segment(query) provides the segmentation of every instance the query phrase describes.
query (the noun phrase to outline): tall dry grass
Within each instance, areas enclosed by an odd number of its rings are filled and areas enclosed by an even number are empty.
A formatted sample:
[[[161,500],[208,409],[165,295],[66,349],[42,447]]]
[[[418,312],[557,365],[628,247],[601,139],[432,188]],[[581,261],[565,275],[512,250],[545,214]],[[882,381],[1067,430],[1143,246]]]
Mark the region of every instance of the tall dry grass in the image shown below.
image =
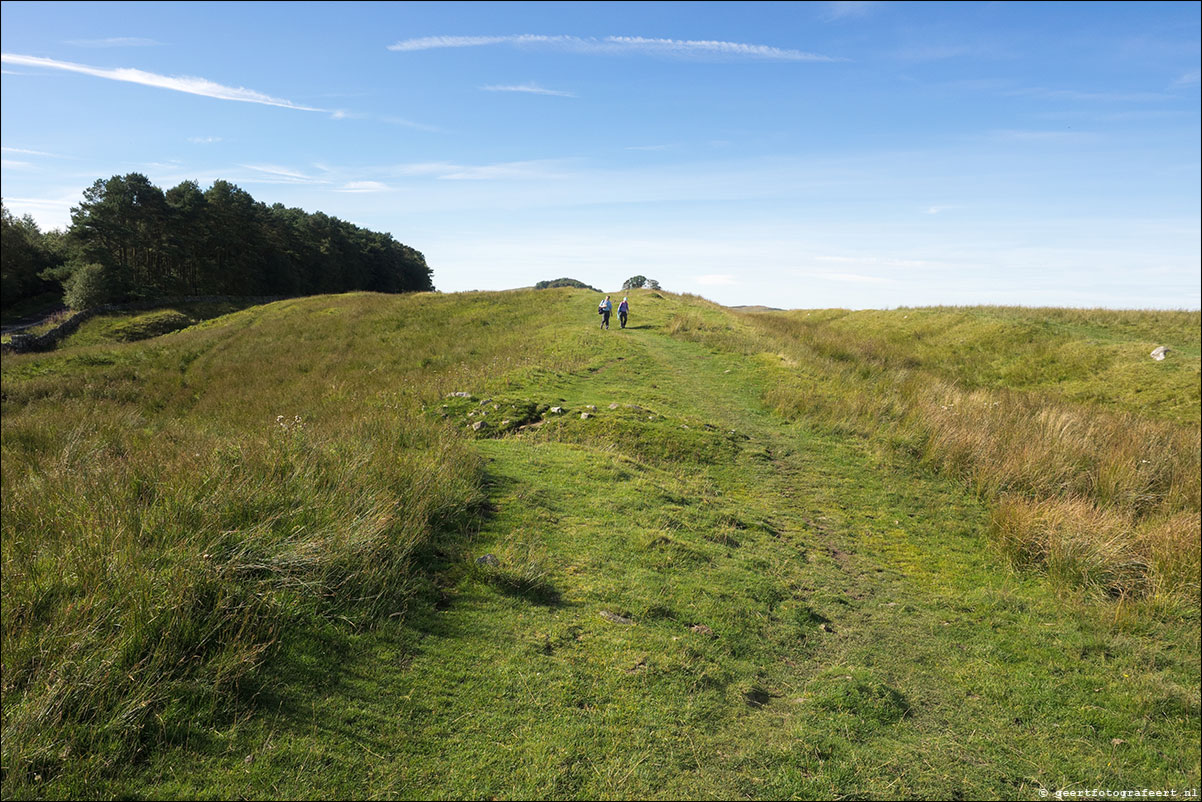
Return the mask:
[[[999,331],[998,309],[982,315],[982,332],[973,340],[971,310],[957,310],[959,337],[979,345],[972,354],[948,348],[943,356],[922,342],[882,336],[870,326],[849,326],[843,313],[816,314],[811,320],[797,314],[744,314],[756,331],[744,339],[749,352],[769,346],[783,367],[765,399],[784,414],[812,419],[839,430],[887,440],[933,468],[966,481],[994,505],[994,536],[1001,549],[1017,564],[1039,567],[1067,583],[1122,597],[1170,596],[1196,604],[1199,598],[1199,501],[1202,478],[1199,426],[1137,414],[1120,406],[1076,403],[1048,391],[975,388],[955,379],[973,371],[971,360],[996,364],[1020,357],[987,343],[1006,343],[1011,335]],[[1116,338],[1126,329],[1144,331],[1138,313],[1110,315],[1094,312],[1052,317],[1094,325],[1114,324]],[[707,336],[696,327],[682,336]],[[1079,351],[1092,346],[1083,342],[1071,344]],[[1026,313],[1019,325],[1030,331]]]
[[[4,360],[0,543],[2,564],[3,712],[2,764],[5,793],[31,788],[68,764],[78,777],[104,773],[158,745],[186,740],[219,717],[250,709],[255,693],[275,676],[266,668],[280,641],[328,621],[370,625],[401,612],[421,577],[423,556],[473,525],[481,496],[480,462],[468,440],[422,413],[422,407],[458,390],[482,391],[523,370],[573,368],[589,355],[576,341],[537,337],[545,306],[572,303],[566,294],[549,291],[535,304],[497,295],[404,297],[363,294],[295,300],[250,309],[145,343],[90,346]],[[533,343],[561,345],[553,356]]]

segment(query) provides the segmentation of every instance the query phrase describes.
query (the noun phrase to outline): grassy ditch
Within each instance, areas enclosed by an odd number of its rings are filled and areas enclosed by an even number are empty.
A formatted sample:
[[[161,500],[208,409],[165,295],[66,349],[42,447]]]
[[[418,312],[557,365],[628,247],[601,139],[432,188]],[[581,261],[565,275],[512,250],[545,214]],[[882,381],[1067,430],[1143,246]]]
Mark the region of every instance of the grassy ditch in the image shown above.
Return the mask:
[[[772,356],[779,380],[765,393],[768,402],[785,415],[884,442],[972,486],[993,504],[995,540],[1017,563],[1046,570],[1070,586],[1085,587],[1116,597],[1155,598],[1192,608],[1198,602],[1199,529],[1198,322],[1197,313],[1155,313],[1065,312],[1040,316],[1039,310],[968,309],[960,310],[900,310],[890,313],[759,313],[743,316],[750,328],[703,326],[683,318],[674,322],[678,335]],[[1151,330],[1163,331],[1177,353],[1167,365],[1149,359]],[[1021,370],[1026,378],[1014,389],[997,385]],[[1173,401],[1140,407],[1141,395]],[[1047,325],[1052,332],[1037,338],[1032,329]],[[1138,381],[1116,382],[1115,376],[1135,376]]]

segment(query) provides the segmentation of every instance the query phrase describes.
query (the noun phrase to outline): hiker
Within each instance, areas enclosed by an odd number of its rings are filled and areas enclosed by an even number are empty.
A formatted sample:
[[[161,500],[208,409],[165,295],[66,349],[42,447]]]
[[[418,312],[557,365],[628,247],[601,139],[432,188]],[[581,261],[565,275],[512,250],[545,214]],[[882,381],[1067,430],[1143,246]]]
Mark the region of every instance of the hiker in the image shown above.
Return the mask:
[[[603,301],[599,304],[598,311],[602,318],[601,328],[607,330],[609,329],[609,322],[612,311],[612,303],[608,294]]]
[[[628,316],[628,304],[627,299],[625,296],[619,305],[618,310],[621,327],[622,329],[626,328]]]

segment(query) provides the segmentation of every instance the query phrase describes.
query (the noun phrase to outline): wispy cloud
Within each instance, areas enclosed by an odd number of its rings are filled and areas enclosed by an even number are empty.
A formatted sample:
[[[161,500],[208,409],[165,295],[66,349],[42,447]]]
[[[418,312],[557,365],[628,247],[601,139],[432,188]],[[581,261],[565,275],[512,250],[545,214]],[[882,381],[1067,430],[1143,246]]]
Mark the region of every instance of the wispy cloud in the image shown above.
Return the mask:
[[[1183,87],[1196,86],[1202,83],[1202,71],[1198,70],[1194,70],[1184,74],[1174,82],[1174,87]]]
[[[524,34],[505,36],[432,36],[402,40],[388,46],[388,50],[404,52],[438,49],[504,45],[533,48],[540,47],[569,52],[592,54],[641,55],[688,59],[751,59],[755,60],[828,62],[846,60],[829,56],[773,46],[710,40],[688,40],[619,36],[593,37]]]
[[[729,274],[709,274],[696,276],[694,280],[700,284],[710,286],[729,285],[733,285],[737,283],[736,277]]]
[[[100,48],[121,47],[146,47],[161,46],[162,43],[152,39],[136,37],[110,37],[99,39],[67,40],[65,44],[82,47]]]
[[[430,132],[443,132],[442,128],[426,124],[415,122],[408,119],[390,115],[382,115],[341,110],[332,112],[333,119],[344,120],[364,120],[384,122],[388,124]]]
[[[102,68],[38,57],[4,53],[0,57],[3,63],[31,67],[40,67],[84,74],[106,79],[132,83],[223,100],[253,103],[305,111],[324,112],[328,110],[299,105],[287,100],[273,97],[251,89],[228,87],[199,77],[177,76],[166,76],[131,68]]]
[[[391,188],[382,182],[367,180],[362,181],[352,181],[337,189],[335,191],[347,193],[369,193],[389,191]]]
[[[11,153],[46,157],[53,158],[70,158],[61,155],[42,151],[15,147],[3,146],[0,150],[6,153]]]
[[[992,131],[988,135],[990,139],[1015,142],[1064,142],[1077,141],[1094,138],[1096,136],[1093,132],[1069,130],[1036,130],[1004,129]]]
[[[1034,87],[1014,90],[1004,93],[1013,96],[1025,96],[1053,100],[1087,101],[1106,102],[1153,102],[1171,99],[1171,95],[1154,92],[1091,92],[1075,90],[1053,89],[1042,87]]]
[[[494,180],[503,179],[507,180],[558,179],[567,177],[567,172],[562,169],[562,162],[555,160],[539,160],[460,167],[436,177],[446,180]]]
[[[910,47],[899,50],[894,53],[894,57],[901,60],[918,62],[935,61],[956,58],[968,55],[980,55],[978,49],[961,44],[951,45],[926,45]]]
[[[549,89],[538,86],[536,84],[530,83],[531,84],[513,85],[488,85],[480,87],[481,91],[527,93],[531,94],[574,98],[577,97],[574,93],[567,91]]]
[[[326,179],[308,175],[296,169],[282,166],[266,164],[240,164],[239,166],[259,174],[257,180],[269,180],[273,183],[300,184],[320,184],[329,183]]]
[[[808,278],[813,279],[841,282],[859,283],[882,284],[894,283],[893,279],[862,274],[850,273],[799,271],[798,275]]]
[[[5,159],[0,159],[0,167],[15,169],[22,169],[32,167],[31,163],[26,161]]]
[[[825,12],[822,16],[827,20],[832,20],[866,16],[875,11],[882,3],[865,0],[844,0],[825,3]]]
[[[224,141],[223,137],[217,136],[198,136],[196,137],[188,137],[187,142],[194,144],[213,144],[219,142]]]

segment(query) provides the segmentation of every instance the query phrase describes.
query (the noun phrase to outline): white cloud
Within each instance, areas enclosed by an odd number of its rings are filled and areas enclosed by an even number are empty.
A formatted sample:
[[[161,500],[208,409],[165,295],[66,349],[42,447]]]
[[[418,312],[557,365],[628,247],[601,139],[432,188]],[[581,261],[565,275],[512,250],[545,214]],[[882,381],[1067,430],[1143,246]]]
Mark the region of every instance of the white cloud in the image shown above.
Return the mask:
[[[32,167],[31,162],[5,159],[0,159],[0,167],[15,169],[22,169]]]
[[[1025,96],[1053,100],[1112,102],[1154,102],[1172,99],[1172,96],[1164,93],[1144,92],[1088,92],[1076,90],[1056,89],[1051,89],[1044,87],[1035,87],[1014,90],[1004,93],[1013,96]]]
[[[211,144],[224,141],[222,137],[216,136],[205,136],[201,137],[188,137],[187,142],[194,144]]]
[[[540,160],[491,164],[456,168],[452,171],[438,176],[438,178],[448,180],[476,180],[517,179],[521,180],[542,179],[558,179],[568,177],[560,166],[562,162],[555,160]]]
[[[808,272],[800,271],[797,275],[807,278],[839,282],[854,283],[870,283],[874,284],[885,283],[894,283],[893,279],[869,275],[849,273],[817,272]]]
[[[0,148],[4,153],[13,153],[54,158],[69,158],[60,155],[47,152],[29,149],[4,146]]]
[[[264,180],[263,176],[269,177],[273,183],[304,184],[319,184],[328,183],[326,180],[308,175],[292,168],[267,164],[242,164],[238,166],[260,173],[258,180]]]
[[[1202,81],[1202,71],[1198,70],[1194,70],[1184,74],[1174,82],[1174,86],[1179,87],[1198,86]]]
[[[828,20],[866,16],[875,10],[881,3],[865,0],[844,0],[826,3],[826,12],[823,16]]]
[[[634,54],[678,58],[745,59],[787,61],[842,61],[843,59],[791,49],[763,45],[711,40],[683,40],[629,36],[583,37],[560,35],[555,36],[524,34],[507,36],[434,36],[402,40],[388,46],[389,50],[407,52],[435,49],[488,46],[501,44],[522,47],[547,47],[568,52],[598,54]]]
[[[102,48],[113,47],[138,47],[159,46],[163,44],[153,39],[134,37],[112,37],[100,39],[72,40],[64,42],[69,45],[84,47]]]
[[[352,181],[335,190],[339,192],[356,193],[383,192],[392,189],[382,182],[374,181]]]
[[[532,83],[520,85],[489,85],[480,87],[481,91],[527,93],[540,95],[566,97],[574,98],[577,97],[574,93],[567,91],[547,89]]]
[[[131,68],[103,68],[37,57],[3,53],[0,58],[5,63],[31,67],[40,67],[84,74],[106,79],[132,83],[218,99],[252,103],[308,111],[322,112],[327,110],[303,106],[249,89],[228,87],[198,77],[178,76],[166,76]]]

